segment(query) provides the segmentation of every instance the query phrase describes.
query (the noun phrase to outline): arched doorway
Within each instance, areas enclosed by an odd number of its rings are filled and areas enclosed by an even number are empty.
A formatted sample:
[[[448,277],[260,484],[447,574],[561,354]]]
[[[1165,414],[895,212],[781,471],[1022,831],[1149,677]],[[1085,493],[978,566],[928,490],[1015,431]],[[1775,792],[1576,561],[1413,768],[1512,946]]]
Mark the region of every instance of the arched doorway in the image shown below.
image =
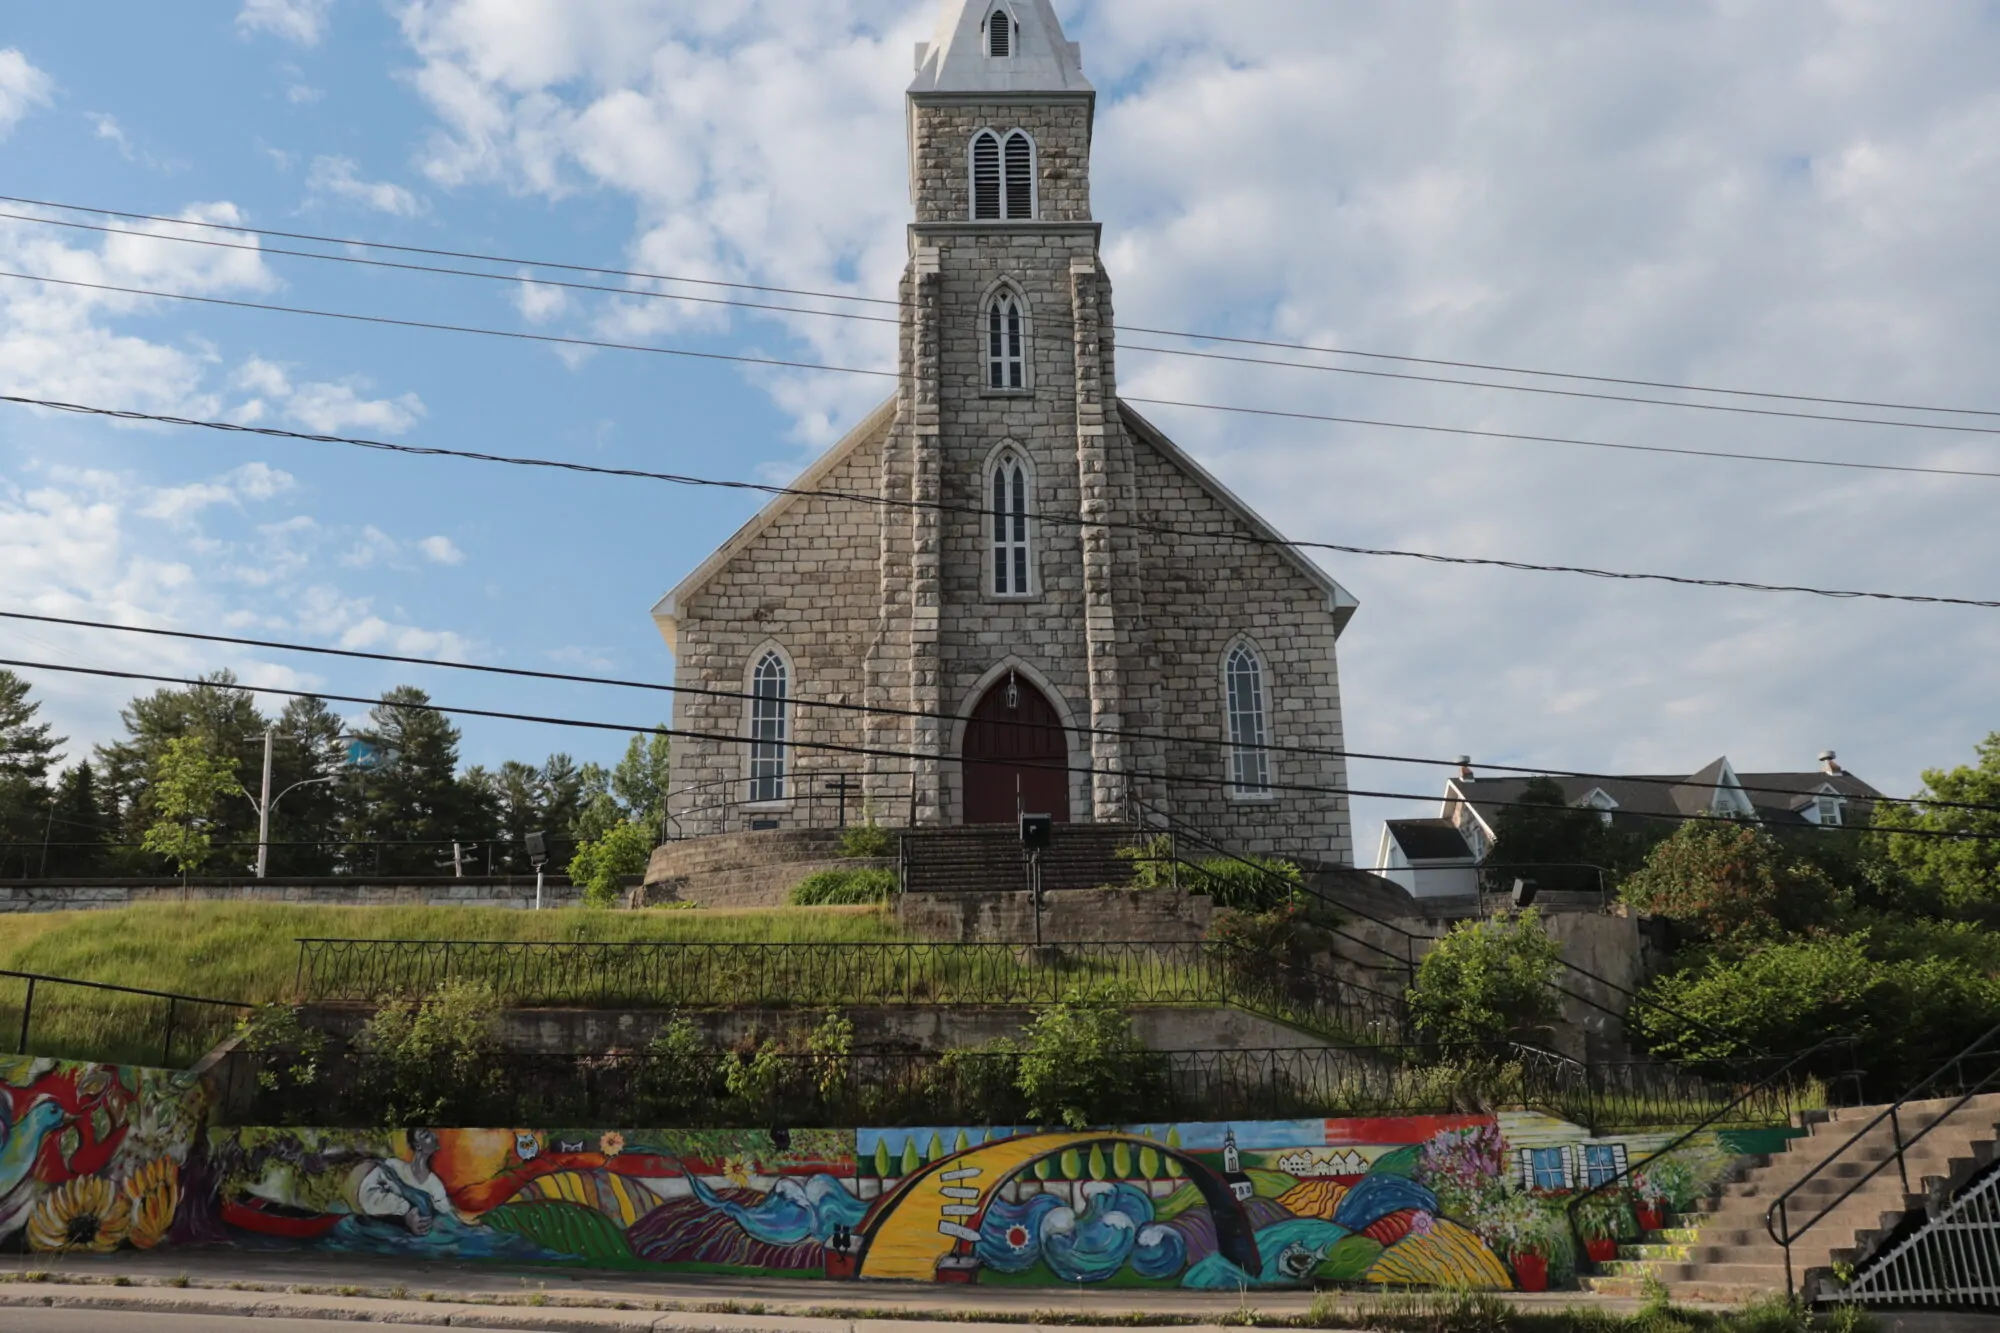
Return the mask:
[[[1063,823],[1069,821],[1068,738],[1056,708],[1031,682],[1012,671],[995,682],[974,706],[966,728],[962,751],[964,791],[963,823],[1013,823],[1018,812],[1047,813]]]

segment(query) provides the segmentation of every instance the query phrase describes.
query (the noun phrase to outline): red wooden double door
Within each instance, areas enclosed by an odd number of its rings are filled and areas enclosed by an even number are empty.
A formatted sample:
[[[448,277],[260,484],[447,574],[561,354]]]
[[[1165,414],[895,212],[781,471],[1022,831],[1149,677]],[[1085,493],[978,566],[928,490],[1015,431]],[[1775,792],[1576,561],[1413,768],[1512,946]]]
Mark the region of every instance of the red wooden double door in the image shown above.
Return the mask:
[[[1069,821],[1068,737],[1054,705],[1034,686],[1016,674],[999,679],[977,702],[968,721],[961,754],[964,792],[964,824],[1012,823],[1020,812],[1049,814],[1062,823]]]

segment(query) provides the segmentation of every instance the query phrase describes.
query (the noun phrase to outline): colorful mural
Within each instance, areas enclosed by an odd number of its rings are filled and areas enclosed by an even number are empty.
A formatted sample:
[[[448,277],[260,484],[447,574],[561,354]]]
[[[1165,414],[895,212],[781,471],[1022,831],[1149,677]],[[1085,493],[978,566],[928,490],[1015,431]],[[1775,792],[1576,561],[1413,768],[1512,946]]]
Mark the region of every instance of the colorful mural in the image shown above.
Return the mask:
[[[1611,1244],[1706,1191],[1737,1153],[1771,1146],[1710,1136],[1654,1160],[1667,1135],[1595,1139],[1576,1126],[1532,1113],[1145,1125],[1079,1131],[947,1126],[849,1131],[683,1131],[412,1127],[389,1131],[201,1127],[207,1103],[202,1088],[166,1072],[0,1058],[0,1246],[50,1251],[207,1244],[868,1281],[897,1280],[1017,1285],[1093,1283],[1223,1289],[1339,1283],[1533,1289],[1570,1279],[1577,1264],[1563,1210],[1569,1198],[1637,1162],[1631,1185],[1585,1216],[1583,1232]]]

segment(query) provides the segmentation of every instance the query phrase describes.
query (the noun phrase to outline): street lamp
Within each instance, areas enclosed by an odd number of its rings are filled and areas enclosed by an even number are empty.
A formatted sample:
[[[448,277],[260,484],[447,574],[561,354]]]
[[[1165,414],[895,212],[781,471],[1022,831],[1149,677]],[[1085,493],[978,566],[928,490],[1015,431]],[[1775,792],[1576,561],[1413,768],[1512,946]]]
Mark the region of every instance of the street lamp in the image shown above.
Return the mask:
[[[543,910],[543,900],[544,866],[549,858],[545,833],[541,831],[531,831],[526,834],[524,840],[527,853],[536,873],[536,887],[535,910]]]
[[[273,780],[275,727],[267,727],[263,734],[264,748],[263,752],[261,797],[251,797],[247,789],[239,788],[242,794],[251,802],[259,817],[259,838],[254,877],[261,879],[266,876],[268,858],[270,815],[276,803],[291,792],[305,786],[337,782],[338,774],[301,780],[273,795],[272,790]]]

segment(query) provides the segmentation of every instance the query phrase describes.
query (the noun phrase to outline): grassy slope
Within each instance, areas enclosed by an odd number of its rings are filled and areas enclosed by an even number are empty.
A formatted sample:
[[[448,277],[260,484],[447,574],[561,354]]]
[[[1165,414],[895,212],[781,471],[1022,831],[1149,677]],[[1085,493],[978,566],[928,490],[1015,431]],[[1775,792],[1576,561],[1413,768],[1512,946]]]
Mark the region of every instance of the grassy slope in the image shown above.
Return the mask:
[[[881,908],[814,908],[771,911],[685,911],[611,912],[577,908],[541,912],[471,907],[344,907],[210,902],[143,906],[105,911],[0,916],[0,968],[252,1002],[288,998],[296,975],[299,936],[422,939],[545,940],[670,940],[772,942],[859,942],[905,938]]]

